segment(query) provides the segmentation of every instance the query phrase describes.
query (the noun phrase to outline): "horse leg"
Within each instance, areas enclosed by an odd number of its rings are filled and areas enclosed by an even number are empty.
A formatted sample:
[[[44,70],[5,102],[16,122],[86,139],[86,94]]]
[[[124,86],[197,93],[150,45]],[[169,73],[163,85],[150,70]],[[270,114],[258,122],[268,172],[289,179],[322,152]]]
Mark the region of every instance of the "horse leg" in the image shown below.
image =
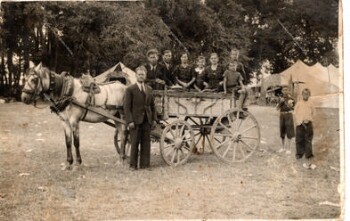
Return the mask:
[[[72,123],[73,138],[76,154],[76,162],[73,169],[75,170],[78,169],[82,162],[81,156],[80,153],[80,147],[79,130],[79,124],[78,122],[74,122],[75,123]]]
[[[120,124],[119,122],[115,122],[116,127],[115,136],[116,142],[119,142],[115,145],[118,145],[117,153],[119,154],[119,161],[116,163],[118,164],[122,164],[126,158],[125,149],[126,142],[125,135],[125,126]],[[117,146],[116,147],[117,149]]]
[[[64,122],[63,125],[65,134],[65,138],[67,151],[67,162],[65,166],[64,170],[70,170],[73,163],[73,158],[71,146],[72,146],[72,131],[71,127],[68,123]]]

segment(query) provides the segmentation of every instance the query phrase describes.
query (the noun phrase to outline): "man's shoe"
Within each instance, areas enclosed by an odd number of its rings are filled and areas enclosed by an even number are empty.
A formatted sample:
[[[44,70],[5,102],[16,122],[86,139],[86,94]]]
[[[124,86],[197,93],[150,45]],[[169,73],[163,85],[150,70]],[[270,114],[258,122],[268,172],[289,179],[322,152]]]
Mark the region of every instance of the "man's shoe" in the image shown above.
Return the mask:
[[[285,150],[286,149],[282,148],[278,150],[277,153],[281,153],[285,151]]]
[[[315,168],[316,170],[316,165],[315,164],[311,164],[310,167],[310,169],[314,170]]]
[[[128,168],[130,169],[128,170],[132,171],[136,171],[137,169],[137,168],[132,166]]]
[[[152,171],[151,167],[140,167],[140,169],[150,171]]]
[[[304,162],[303,167],[307,169],[311,169],[310,164],[305,163]]]

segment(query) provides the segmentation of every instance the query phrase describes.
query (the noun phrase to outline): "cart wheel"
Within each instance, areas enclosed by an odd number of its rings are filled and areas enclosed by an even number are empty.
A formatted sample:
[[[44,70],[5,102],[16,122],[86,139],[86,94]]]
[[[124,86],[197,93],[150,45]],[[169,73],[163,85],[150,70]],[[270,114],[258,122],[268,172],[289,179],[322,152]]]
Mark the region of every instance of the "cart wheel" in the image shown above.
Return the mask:
[[[209,137],[212,125],[214,120],[212,118],[206,117],[191,117],[187,116],[184,120],[189,123],[194,131],[195,143],[194,141],[193,153],[200,153],[198,154],[204,153],[204,150],[206,146],[206,140],[207,140],[209,144]]]
[[[116,129],[114,137],[114,144],[118,154],[120,155],[122,152],[121,147],[122,141],[121,137],[121,133],[123,133],[124,132],[120,129]],[[131,147],[130,137],[128,133],[127,132],[127,137],[126,137],[124,142],[126,142],[125,145],[125,155],[126,157],[130,157],[130,153]]]
[[[161,155],[163,159],[168,165],[175,166],[185,164],[191,154],[192,149],[194,145],[194,133],[192,128],[190,124],[185,121],[181,120],[176,120],[165,127],[162,133],[160,141],[160,149]]]
[[[260,128],[258,123],[254,116],[250,113],[246,111],[239,109],[234,108],[227,111],[217,118],[213,126],[210,137],[211,143],[211,147],[214,153],[224,162],[229,163],[243,162],[249,158],[258,147],[260,143]]]

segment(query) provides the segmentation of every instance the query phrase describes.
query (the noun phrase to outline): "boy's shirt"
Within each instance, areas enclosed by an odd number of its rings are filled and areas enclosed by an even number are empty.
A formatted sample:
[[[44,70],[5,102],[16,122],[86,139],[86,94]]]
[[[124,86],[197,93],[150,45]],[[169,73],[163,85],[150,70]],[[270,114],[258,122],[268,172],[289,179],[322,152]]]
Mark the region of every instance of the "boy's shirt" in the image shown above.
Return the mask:
[[[300,125],[305,121],[313,121],[314,111],[314,107],[311,101],[306,101],[302,100],[298,102],[295,107],[295,115],[296,125]]]
[[[230,70],[226,70],[224,73],[224,78],[226,78],[226,83],[227,87],[236,87],[240,86],[240,81],[243,81],[243,77],[242,76],[239,72]]]
[[[283,94],[284,101],[283,101],[278,104],[278,108],[280,111],[281,112],[289,112],[294,110],[294,101],[293,97],[289,94],[285,94],[284,96]]]

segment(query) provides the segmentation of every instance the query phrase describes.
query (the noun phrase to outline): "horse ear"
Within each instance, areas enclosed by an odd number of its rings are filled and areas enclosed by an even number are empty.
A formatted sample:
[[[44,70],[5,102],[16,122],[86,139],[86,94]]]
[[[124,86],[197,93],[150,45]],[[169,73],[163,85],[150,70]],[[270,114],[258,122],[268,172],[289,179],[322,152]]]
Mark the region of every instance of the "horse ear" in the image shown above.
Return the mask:
[[[41,70],[42,66],[42,62],[41,62],[35,67],[35,71],[39,72]]]

